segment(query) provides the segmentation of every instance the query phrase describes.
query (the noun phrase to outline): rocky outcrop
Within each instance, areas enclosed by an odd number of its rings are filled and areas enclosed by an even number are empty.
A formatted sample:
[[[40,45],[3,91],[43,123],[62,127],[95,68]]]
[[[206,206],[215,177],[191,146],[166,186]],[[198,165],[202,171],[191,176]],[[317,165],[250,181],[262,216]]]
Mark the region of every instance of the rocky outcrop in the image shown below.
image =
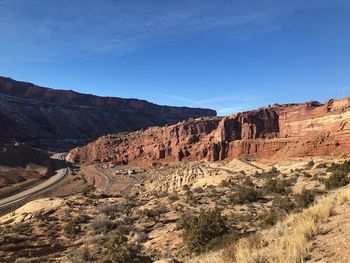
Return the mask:
[[[225,117],[201,118],[182,122],[175,125],[164,127],[155,127],[142,131],[104,136],[89,144],[84,147],[73,149],[68,156],[68,160],[85,163],[108,162],[118,164],[135,163],[148,165],[157,162],[170,162],[186,160],[204,160],[215,161],[240,157],[254,157],[281,158],[298,156],[339,154],[350,155],[350,97],[339,100],[331,100],[324,104],[316,102],[310,102],[301,104],[275,105],[257,110],[239,113]]]
[[[143,100],[106,97],[100,97],[92,95],[82,94],[73,91],[44,88],[29,83],[16,81],[9,78],[0,77],[0,138],[20,140],[36,146],[54,148],[60,147],[64,149],[90,141],[105,134],[137,130],[153,126],[173,124],[186,119],[207,116],[216,116],[216,111],[196,108],[161,106]]]

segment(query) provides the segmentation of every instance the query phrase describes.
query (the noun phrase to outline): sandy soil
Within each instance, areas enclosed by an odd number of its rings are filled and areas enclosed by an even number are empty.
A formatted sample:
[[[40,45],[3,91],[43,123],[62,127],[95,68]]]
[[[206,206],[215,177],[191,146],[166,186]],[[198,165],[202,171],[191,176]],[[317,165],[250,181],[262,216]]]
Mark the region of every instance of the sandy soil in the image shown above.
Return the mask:
[[[350,262],[350,252],[349,248],[350,240],[350,204],[349,202],[335,209],[336,215],[331,217],[327,223],[321,225],[320,230],[320,234],[316,236],[315,240],[312,243],[312,251],[308,256],[309,262],[338,263],[343,263]]]

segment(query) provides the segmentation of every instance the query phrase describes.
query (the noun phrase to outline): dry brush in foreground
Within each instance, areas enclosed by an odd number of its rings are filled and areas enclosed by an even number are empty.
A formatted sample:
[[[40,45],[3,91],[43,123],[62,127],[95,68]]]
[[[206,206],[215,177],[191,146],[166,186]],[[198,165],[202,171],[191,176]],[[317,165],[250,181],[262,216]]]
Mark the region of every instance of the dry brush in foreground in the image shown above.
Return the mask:
[[[226,248],[222,255],[222,262],[250,263],[261,263],[263,262],[280,263],[304,262],[304,257],[309,250],[312,237],[318,234],[320,224],[326,222],[330,216],[332,216],[336,207],[345,203],[350,199],[350,187],[346,186],[326,196],[319,198],[315,204],[299,213],[291,214],[282,221],[276,224],[276,226],[264,232],[240,240],[235,244]]]

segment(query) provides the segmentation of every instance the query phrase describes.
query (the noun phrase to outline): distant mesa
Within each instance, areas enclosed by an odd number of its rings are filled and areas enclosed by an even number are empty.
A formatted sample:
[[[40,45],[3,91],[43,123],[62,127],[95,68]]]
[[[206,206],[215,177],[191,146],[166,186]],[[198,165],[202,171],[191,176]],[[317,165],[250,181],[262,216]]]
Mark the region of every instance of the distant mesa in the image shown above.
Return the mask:
[[[45,148],[66,150],[93,140],[100,136],[111,133],[133,131],[149,127],[176,123],[183,120],[205,116],[216,116],[216,111],[208,109],[181,107],[162,106],[148,102],[144,100],[109,97],[105,97],[83,94],[69,90],[58,90],[40,87],[30,83],[17,81],[10,78],[0,77],[0,138],[24,141],[32,145]]]

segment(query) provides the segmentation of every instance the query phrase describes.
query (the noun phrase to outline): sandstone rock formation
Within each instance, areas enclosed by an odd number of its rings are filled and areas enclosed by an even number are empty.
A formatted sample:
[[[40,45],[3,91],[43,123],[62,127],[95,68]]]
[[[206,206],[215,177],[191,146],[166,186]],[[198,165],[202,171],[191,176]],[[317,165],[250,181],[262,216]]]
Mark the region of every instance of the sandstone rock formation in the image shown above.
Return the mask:
[[[173,124],[186,119],[204,116],[216,116],[216,111],[196,108],[161,106],[143,100],[106,97],[100,97],[92,95],[81,94],[73,91],[44,88],[29,83],[16,81],[9,78],[0,77],[0,138],[19,140],[41,147],[58,147],[67,149],[109,133],[131,131],[158,125]]]
[[[211,161],[230,159],[237,157],[271,157],[280,158],[302,156],[339,154],[350,155],[350,97],[338,100],[330,100],[324,104],[316,102],[309,102],[301,104],[274,105],[266,108],[234,114],[226,117],[213,117],[184,121],[175,125],[164,127],[155,127],[142,131],[114,134],[102,137],[84,147],[73,149],[67,157],[70,161],[86,163],[107,162],[118,164],[134,163],[148,165],[157,162],[170,162],[186,160],[199,160],[203,159]]]

